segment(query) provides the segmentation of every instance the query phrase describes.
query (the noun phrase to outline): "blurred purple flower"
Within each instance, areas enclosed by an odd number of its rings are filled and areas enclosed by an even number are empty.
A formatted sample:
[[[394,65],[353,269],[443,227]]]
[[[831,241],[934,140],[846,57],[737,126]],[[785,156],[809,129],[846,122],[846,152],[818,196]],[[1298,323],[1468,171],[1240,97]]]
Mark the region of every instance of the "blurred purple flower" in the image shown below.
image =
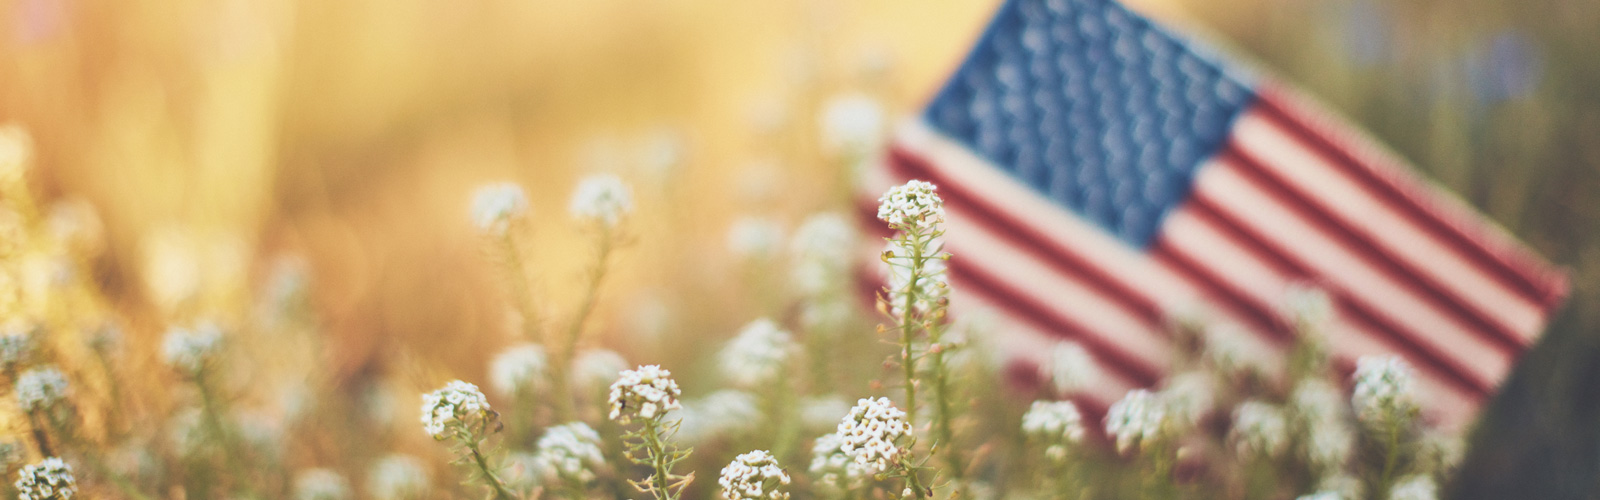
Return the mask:
[[[1465,63],[1465,71],[1469,86],[1479,102],[1494,103],[1528,96],[1537,89],[1542,77],[1543,63],[1539,48],[1535,41],[1525,33],[1515,30],[1508,30],[1498,34],[1488,41],[1487,45],[1468,54]]]
[[[26,44],[41,42],[54,37],[62,31],[67,13],[67,0],[23,0],[16,5],[15,27],[19,42]]]

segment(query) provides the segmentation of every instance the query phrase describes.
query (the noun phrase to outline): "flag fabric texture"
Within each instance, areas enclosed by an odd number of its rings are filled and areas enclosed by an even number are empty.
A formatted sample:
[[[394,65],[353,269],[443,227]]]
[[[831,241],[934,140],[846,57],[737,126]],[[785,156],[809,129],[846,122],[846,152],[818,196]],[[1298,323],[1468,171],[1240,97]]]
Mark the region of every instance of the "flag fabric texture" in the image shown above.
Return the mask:
[[[897,129],[885,168],[868,174],[871,191],[914,178],[933,182],[946,203],[948,264],[954,313],[995,312],[1000,347],[1017,366],[1046,366],[1052,343],[1073,340],[1087,348],[1103,376],[1078,397],[1101,409],[1132,388],[1152,386],[1166,373],[1174,352],[1167,324],[1179,312],[1202,306],[1214,323],[1231,325],[1280,353],[1292,340],[1283,298],[1295,286],[1325,291],[1333,305],[1328,340],[1337,367],[1347,376],[1359,355],[1399,353],[1416,368],[1430,419],[1458,428],[1471,418],[1541,331],[1567,291],[1566,276],[1460,200],[1427,182],[1374,141],[1291,90],[1160,26],[1110,0],[1010,0],[1004,4],[966,60],[920,116]]]

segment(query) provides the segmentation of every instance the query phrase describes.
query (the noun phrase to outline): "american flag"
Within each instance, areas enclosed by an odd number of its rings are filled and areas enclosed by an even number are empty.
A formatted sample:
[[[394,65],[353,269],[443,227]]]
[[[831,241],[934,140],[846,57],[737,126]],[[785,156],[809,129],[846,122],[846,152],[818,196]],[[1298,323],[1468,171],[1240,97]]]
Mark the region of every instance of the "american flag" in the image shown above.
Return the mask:
[[[1002,347],[1017,366],[1044,366],[1053,343],[1070,339],[1086,347],[1104,374],[1102,383],[1078,396],[1101,409],[1132,388],[1152,386],[1165,375],[1174,352],[1167,322],[1180,310],[1204,303],[1215,321],[1236,325],[1266,345],[1285,349],[1293,336],[1282,303],[1291,287],[1314,286],[1330,295],[1334,313],[1328,341],[1337,368],[1347,375],[1360,355],[1399,353],[1417,368],[1429,418],[1446,427],[1464,426],[1539,334],[1567,291],[1565,275],[1453,195],[1430,184],[1374,141],[1278,82],[1257,74],[1108,0],[1010,0],[1004,4],[966,60],[917,119],[897,129],[885,169],[869,174],[868,192],[916,178],[936,183],[949,211],[946,239],[955,315],[987,309],[998,314]]]

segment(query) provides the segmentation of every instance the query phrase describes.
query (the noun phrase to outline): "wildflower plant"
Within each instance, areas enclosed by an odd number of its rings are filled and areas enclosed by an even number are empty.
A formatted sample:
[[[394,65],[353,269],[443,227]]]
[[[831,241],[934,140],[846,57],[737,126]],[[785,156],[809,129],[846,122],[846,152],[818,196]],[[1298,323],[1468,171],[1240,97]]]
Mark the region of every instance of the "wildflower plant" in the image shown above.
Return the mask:
[[[468,481],[479,481],[489,488],[497,500],[511,500],[517,497],[496,474],[497,468],[491,465],[489,457],[484,449],[486,440],[502,429],[498,413],[491,409],[486,397],[475,385],[459,380],[448,382],[444,388],[422,395],[421,422],[425,432],[436,441],[449,441],[458,455],[456,463],[471,468]]]
[[[609,419],[627,426],[637,420],[642,425],[636,430],[630,430],[624,435],[625,455],[633,463],[649,467],[652,471],[644,481],[628,480],[638,491],[649,494],[658,500],[677,500],[693,480],[694,474],[678,475],[672,472],[673,467],[689,457],[692,449],[678,449],[671,439],[678,429],[678,422],[670,422],[665,418],[667,412],[681,409],[681,391],[669,371],[654,365],[645,365],[633,370],[625,370],[611,387],[608,399],[610,406]]]
[[[927,356],[935,402],[933,421],[934,440],[943,457],[947,469],[958,482],[966,465],[954,440],[955,415],[954,386],[946,357],[957,344],[948,342],[942,336],[948,328],[947,276],[944,261],[949,258],[941,243],[945,213],[942,199],[937,195],[935,186],[926,182],[913,180],[889,190],[879,198],[878,219],[886,223],[894,233],[881,257],[889,268],[888,285],[878,297],[878,308],[891,319],[892,324],[880,326],[881,331],[898,333],[899,361],[902,370],[905,408],[908,422],[914,424],[918,421],[919,362]]]
[[[1394,479],[1407,448],[1405,440],[1416,422],[1420,408],[1417,402],[1415,372],[1406,362],[1397,356],[1382,357],[1363,357],[1357,360],[1357,368],[1352,376],[1355,382],[1351,397],[1351,403],[1358,419],[1382,447],[1384,462],[1377,489],[1381,493],[1387,493],[1395,486]]]
[[[551,369],[557,417],[567,421],[575,417],[575,400],[571,391],[570,375],[573,361],[586,324],[597,304],[602,284],[609,271],[613,252],[624,242],[623,222],[633,209],[632,191],[620,178],[609,174],[596,174],[583,179],[576,188],[569,205],[569,211],[575,220],[593,233],[595,248],[595,259],[587,270],[584,279],[585,287],[578,306],[562,337],[548,341],[547,345],[554,344],[555,349]]]

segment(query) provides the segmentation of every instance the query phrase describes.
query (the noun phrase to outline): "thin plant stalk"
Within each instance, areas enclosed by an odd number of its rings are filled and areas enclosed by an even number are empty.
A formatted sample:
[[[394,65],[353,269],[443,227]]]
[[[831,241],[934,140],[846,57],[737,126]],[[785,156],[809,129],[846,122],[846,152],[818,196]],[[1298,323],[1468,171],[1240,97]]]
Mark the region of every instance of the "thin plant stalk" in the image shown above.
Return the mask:
[[[609,260],[614,248],[614,233],[610,226],[600,225],[600,234],[597,258],[588,276],[587,287],[575,316],[570,324],[554,361],[553,374],[557,415],[559,421],[569,421],[573,419],[575,400],[569,382],[571,365],[586,322],[596,306],[601,286],[608,271]]]

